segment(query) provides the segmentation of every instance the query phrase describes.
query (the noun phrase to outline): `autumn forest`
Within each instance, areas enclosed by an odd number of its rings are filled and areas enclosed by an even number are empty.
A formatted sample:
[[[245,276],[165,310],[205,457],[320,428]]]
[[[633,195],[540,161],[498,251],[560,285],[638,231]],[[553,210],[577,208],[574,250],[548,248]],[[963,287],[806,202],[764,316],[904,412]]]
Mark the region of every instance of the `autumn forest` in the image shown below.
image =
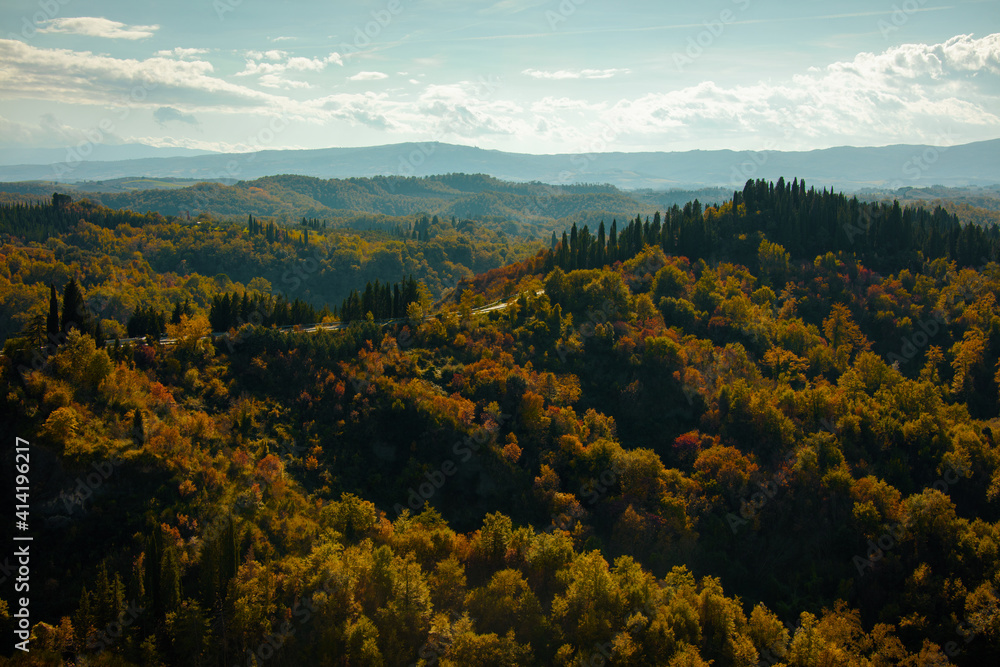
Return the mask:
[[[622,216],[615,208],[638,203],[594,187],[555,193],[543,202],[559,214],[505,219],[540,190],[490,180],[489,216],[401,192],[395,215],[376,214],[362,206],[378,183],[316,182],[285,176],[251,189],[201,186],[239,201],[222,211],[192,215],[179,206],[145,208],[168,194],[127,194],[103,203],[73,195],[0,194],[0,375],[5,480],[15,478],[15,442],[30,442],[31,654],[5,647],[0,662],[13,665],[390,666],[432,665],[909,666],[994,664],[1000,647],[1000,229],[987,215],[971,220],[968,206],[861,199],[792,179],[753,180],[718,200],[646,203]],[[8,638],[19,628],[11,561],[0,572],[0,625]],[[406,186],[456,191],[480,180],[454,175]],[[290,186],[313,188],[329,209],[306,205]],[[331,204],[330,189],[356,198]]]

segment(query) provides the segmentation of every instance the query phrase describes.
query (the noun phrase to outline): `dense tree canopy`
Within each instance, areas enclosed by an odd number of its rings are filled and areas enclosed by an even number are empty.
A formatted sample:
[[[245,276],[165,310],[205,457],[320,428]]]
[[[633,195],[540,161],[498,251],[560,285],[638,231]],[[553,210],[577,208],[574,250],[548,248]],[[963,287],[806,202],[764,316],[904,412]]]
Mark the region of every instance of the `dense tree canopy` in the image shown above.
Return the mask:
[[[39,244],[21,238],[5,245],[3,316],[25,326],[8,340],[2,365],[5,438],[28,437],[46,485],[32,502],[46,556],[32,563],[45,596],[32,592],[32,660],[58,664],[62,655],[92,664],[567,665],[989,665],[1000,651],[1000,364],[1000,281],[995,228],[969,230],[946,212],[858,202],[793,184],[753,182],[719,207],[692,203],[646,220],[574,229],[525,260],[470,277],[435,307],[416,285],[422,279],[380,276],[341,307],[350,324],[339,331],[284,332],[248,315],[280,311],[264,277],[239,285],[185,271],[161,272],[147,259],[167,238],[272,245],[246,229],[189,230],[148,218],[142,227],[79,223]],[[176,345],[98,345],[92,328],[70,326],[31,364],[49,329],[47,314],[77,298],[106,325],[177,311],[163,326]],[[422,315],[380,325],[365,315],[397,314],[403,301]],[[104,246],[109,260],[84,270],[79,258]],[[867,209],[871,224],[851,241],[848,233]],[[80,272],[79,297],[57,292]],[[206,333],[232,327],[240,335],[210,339]],[[380,243],[434,243],[382,235]],[[14,304],[38,318],[13,320]],[[10,631],[9,598],[0,621]]]

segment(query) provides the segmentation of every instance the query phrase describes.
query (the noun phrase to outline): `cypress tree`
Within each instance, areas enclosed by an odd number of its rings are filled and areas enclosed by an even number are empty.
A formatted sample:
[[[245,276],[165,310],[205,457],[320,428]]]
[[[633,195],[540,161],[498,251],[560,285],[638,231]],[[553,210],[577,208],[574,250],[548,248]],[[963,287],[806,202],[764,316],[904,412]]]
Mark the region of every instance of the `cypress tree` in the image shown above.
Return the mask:
[[[595,267],[603,266],[606,262],[606,258],[607,254],[606,249],[606,238],[604,221],[601,219],[598,230],[597,243],[595,255]]]
[[[91,631],[96,626],[91,600],[91,595],[87,590],[86,586],[82,586],[80,601],[75,620],[75,627],[84,637],[89,636]]]
[[[145,432],[143,415],[141,409],[137,408],[134,411],[133,419],[132,434],[137,444],[142,445],[145,440]]]
[[[558,251],[558,257],[557,262],[558,266],[567,269],[569,268],[569,244],[566,232],[563,231],[561,242]]]
[[[569,252],[570,270],[578,268],[578,262],[577,260],[579,248],[577,227],[575,221],[571,228],[569,244]]]
[[[53,340],[58,334],[60,330],[59,307],[57,294],[54,284],[50,282],[50,299],[48,316],[46,322],[46,333],[49,340]]]
[[[62,330],[68,332],[69,328],[74,327],[81,331],[85,328],[83,326],[84,314],[84,304],[82,294],[74,278],[70,280],[64,288],[63,303],[63,309],[61,323]]]
[[[145,589],[151,596],[153,617],[158,621],[164,618],[163,592],[161,588],[161,576],[163,553],[162,535],[160,533],[160,527],[154,523],[152,527],[152,534],[148,544],[148,566],[145,571]]]

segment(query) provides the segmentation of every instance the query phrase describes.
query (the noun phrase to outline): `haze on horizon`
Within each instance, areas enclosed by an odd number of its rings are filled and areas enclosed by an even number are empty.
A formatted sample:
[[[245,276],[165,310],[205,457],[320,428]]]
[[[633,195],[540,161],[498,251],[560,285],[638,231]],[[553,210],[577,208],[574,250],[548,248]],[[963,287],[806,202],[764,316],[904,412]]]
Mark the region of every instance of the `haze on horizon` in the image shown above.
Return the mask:
[[[523,153],[738,149],[806,150],[844,145],[877,146],[902,143],[952,145],[1000,137],[1000,15],[996,1],[780,2],[776,0],[716,0],[701,3],[582,0],[374,0],[342,6],[316,1],[268,3],[257,0],[185,0],[169,5],[61,0],[13,0],[0,5],[0,149],[57,148],[89,141],[225,151],[379,145],[410,141],[436,141]]]

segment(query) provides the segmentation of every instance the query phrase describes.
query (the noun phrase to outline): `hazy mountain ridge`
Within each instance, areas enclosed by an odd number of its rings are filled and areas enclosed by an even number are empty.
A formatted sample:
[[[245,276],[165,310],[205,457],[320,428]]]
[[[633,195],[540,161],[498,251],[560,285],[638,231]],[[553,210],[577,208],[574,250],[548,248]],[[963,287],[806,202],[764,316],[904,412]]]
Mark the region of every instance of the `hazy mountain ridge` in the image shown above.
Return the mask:
[[[530,155],[433,142],[394,144],[374,147],[263,151],[255,153],[206,155],[31,165],[0,166],[0,181],[45,180],[75,181],[112,179],[133,176],[209,179],[252,179],[286,172],[327,179],[386,175],[421,176],[449,173],[485,173],[502,180],[556,183],[610,183],[618,187],[663,189],[714,186],[740,187],[749,178],[775,179],[793,173],[814,184],[851,191],[872,185],[888,187],[1000,183],[1000,139],[953,146],[900,145],[880,147],[842,147],[801,152],[716,150],[710,151]]]
[[[158,147],[135,143],[125,144],[87,143],[76,147],[58,148],[6,147],[0,151],[0,165],[47,165],[67,160],[116,161],[149,158],[187,157],[201,155],[211,155],[214,151],[176,147]]]

